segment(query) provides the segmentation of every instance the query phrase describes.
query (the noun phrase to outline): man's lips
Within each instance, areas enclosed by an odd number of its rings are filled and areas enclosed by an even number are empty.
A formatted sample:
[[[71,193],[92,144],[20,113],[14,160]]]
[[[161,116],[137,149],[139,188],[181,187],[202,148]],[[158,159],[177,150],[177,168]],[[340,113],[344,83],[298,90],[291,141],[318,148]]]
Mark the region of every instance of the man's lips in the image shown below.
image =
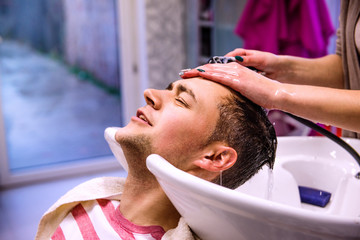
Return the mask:
[[[152,126],[152,124],[143,112],[139,109],[137,112],[136,116],[140,119],[145,122],[149,125]]]

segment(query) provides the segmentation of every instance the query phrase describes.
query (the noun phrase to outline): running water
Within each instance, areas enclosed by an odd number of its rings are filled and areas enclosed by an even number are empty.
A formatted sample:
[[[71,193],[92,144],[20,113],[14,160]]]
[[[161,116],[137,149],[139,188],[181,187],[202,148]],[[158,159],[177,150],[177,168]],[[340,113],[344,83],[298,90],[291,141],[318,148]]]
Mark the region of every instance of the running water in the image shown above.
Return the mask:
[[[268,171],[268,186],[266,199],[269,200],[273,199],[272,198],[273,185],[274,181],[273,169],[269,168]]]

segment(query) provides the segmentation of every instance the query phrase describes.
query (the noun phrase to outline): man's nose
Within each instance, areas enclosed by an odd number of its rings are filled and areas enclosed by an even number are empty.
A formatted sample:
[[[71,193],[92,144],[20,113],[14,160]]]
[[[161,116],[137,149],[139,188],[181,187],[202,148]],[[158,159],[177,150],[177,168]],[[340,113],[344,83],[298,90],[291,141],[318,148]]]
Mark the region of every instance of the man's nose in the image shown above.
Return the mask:
[[[158,110],[161,108],[163,99],[162,100],[163,96],[161,94],[161,90],[151,89],[146,89],[144,92],[144,96],[146,103],[155,109]]]

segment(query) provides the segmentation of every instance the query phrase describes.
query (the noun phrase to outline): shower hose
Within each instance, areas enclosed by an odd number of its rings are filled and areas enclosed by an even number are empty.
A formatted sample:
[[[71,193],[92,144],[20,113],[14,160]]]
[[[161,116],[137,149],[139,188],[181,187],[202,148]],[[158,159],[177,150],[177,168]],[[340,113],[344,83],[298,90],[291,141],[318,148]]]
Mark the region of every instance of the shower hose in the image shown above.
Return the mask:
[[[301,123],[306,126],[327,137],[339,145],[343,148],[356,160],[360,167],[360,155],[347,143],[342,139],[331,132],[325,129],[310,121],[286,112],[283,112],[287,115]],[[358,179],[360,179],[360,172],[359,172],[354,176]]]

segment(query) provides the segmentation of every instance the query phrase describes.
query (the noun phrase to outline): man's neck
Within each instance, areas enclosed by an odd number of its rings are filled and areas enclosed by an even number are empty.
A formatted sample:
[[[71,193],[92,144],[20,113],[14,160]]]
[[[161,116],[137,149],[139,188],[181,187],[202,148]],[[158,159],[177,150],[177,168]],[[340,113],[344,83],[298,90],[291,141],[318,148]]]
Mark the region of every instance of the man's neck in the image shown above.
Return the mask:
[[[179,214],[166,195],[154,177],[152,175],[151,179],[142,180],[133,177],[129,174],[126,180],[123,193],[121,199],[120,210],[124,217],[135,224],[143,226],[158,225],[163,227],[165,231],[176,227],[178,223],[180,216]]]

